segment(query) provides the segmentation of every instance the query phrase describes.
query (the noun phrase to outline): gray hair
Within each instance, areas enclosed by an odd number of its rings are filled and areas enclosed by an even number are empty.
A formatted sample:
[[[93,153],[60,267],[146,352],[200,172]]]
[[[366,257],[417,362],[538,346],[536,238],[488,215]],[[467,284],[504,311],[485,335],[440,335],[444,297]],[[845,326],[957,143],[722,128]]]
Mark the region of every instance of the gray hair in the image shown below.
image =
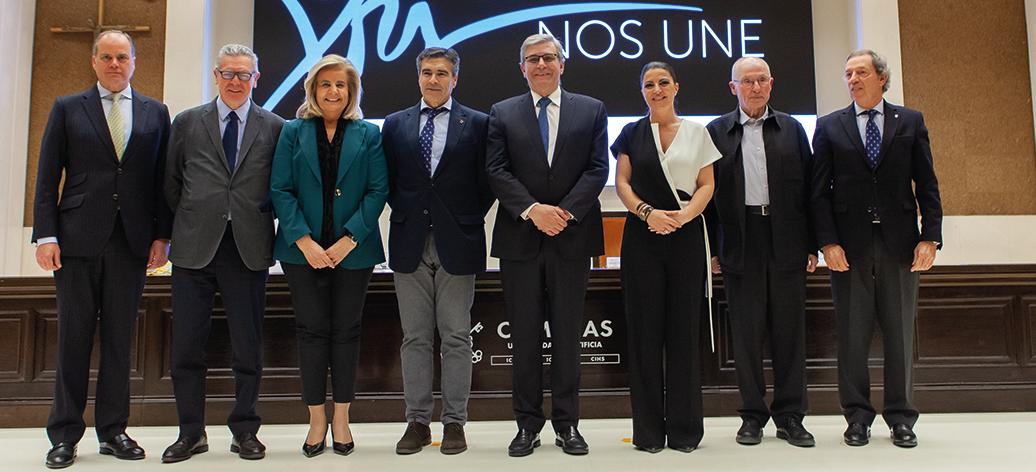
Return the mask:
[[[135,57],[135,42],[129,34],[123,31],[115,29],[105,30],[97,35],[92,45],[92,55],[96,55],[98,50],[98,45],[102,38],[111,35],[119,35],[123,37],[128,41],[130,46],[131,56]]]
[[[563,64],[565,61],[565,57],[561,43],[554,36],[547,34],[534,34],[525,39],[520,48],[520,54],[519,63],[523,63],[525,60],[525,52],[527,47],[548,42],[553,44],[559,57],[559,61]]]
[[[770,68],[767,62],[761,58],[757,57],[741,57],[734,62],[731,68],[731,80],[734,81],[738,80],[737,73],[738,68],[742,66],[755,64],[763,66],[766,70],[768,75],[771,75]]]
[[[257,56],[252,49],[244,45],[231,43],[221,47],[217,55],[214,67],[219,68],[222,58],[229,56],[242,56],[249,57],[253,64],[253,72],[257,72],[259,69],[259,61]]]
[[[443,58],[449,61],[452,65],[452,72],[453,76],[458,76],[460,67],[460,55],[452,48],[430,47],[425,49],[417,56],[416,61],[417,70],[420,74],[422,61],[429,59]]]
[[[872,60],[873,65],[877,74],[886,79],[882,88],[883,92],[887,92],[889,90],[890,82],[890,71],[887,61],[883,56],[872,50],[868,49],[859,49],[850,53],[846,59],[846,62],[854,57],[869,56]]]

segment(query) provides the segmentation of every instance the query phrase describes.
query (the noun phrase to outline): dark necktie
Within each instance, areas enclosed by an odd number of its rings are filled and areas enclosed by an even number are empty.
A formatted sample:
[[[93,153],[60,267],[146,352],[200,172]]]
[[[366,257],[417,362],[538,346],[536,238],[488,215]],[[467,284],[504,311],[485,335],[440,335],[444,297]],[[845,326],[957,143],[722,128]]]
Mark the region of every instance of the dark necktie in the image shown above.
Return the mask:
[[[880,132],[875,122],[875,117],[879,111],[871,109],[864,112],[868,115],[868,119],[865,130],[866,139],[865,146],[868,163],[872,170],[876,169],[878,163],[878,159],[881,143],[881,137]]]
[[[541,97],[538,102],[537,105],[539,109],[538,120],[539,129],[545,154],[549,153],[549,127],[547,109],[551,102],[551,100],[547,97]],[[552,158],[548,155],[548,163]]]
[[[427,120],[420,133],[419,140],[421,157],[430,176],[432,172],[431,163],[431,153],[435,129],[434,120],[440,114],[449,110],[445,108],[428,108],[422,109],[422,113],[427,116]]]
[[[237,150],[238,124],[238,117],[235,111],[231,111],[227,118],[227,123],[222,138],[222,144],[225,154],[229,170],[232,174],[235,168],[238,149]]]

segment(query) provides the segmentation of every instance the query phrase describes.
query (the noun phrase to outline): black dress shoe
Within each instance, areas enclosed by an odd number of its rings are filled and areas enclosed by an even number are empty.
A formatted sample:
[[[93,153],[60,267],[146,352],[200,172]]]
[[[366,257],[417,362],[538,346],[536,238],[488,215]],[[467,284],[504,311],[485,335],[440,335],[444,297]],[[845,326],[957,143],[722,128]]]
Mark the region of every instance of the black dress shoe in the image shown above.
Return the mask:
[[[679,445],[669,444],[668,447],[679,452],[690,453],[696,450],[696,446],[688,445]]]
[[[114,455],[117,459],[132,460],[139,460],[145,458],[145,451],[131,438],[126,433],[122,433],[106,441],[100,443],[99,448],[99,453],[105,455]]]
[[[662,451],[665,448],[662,446],[642,446],[634,444],[634,449],[637,450],[646,452],[654,454]]]
[[[575,426],[571,426],[556,432],[556,436],[555,445],[562,448],[566,454],[575,455],[584,455],[588,454],[588,445]]]
[[[903,448],[911,448],[917,446],[917,437],[910,426],[903,424],[894,424],[890,430],[890,434],[894,445]]]
[[[258,439],[254,433],[243,433],[234,436],[230,448],[230,452],[238,454],[240,458],[250,460],[264,459],[266,447]]]
[[[743,418],[743,422],[736,435],[736,442],[743,445],[756,445],[761,443],[763,433],[762,426],[759,421],[753,418]]]
[[[815,446],[815,439],[813,435],[806,430],[799,419],[795,418],[788,418],[782,426],[778,426],[776,436],[780,439],[786,440],[789,444],[800,447],[811,447]]]
[[[333,433],[332,435],[332,448],[334,453],[338,455],[346,456],[350,454],[354,451],[354,440],[347,443],[338,442],[334,441]]]
[[[524,429],[519,429],[516,435],[513,439],[508,447],[508,455],[512,457],[520,457],[532,454],[535,448],[540,446],[539,433]]]
[[[304,456],[309,458],[314,457],[323,453],[326,449],[326,441],[322,441],[312,445],[304,442],[302,448],[302,452]]]
[[[870,426],[860,423],[850,423],[843,435],[844,443],[850,446],[863,446],[869,444],[870,430]]]
[[[45,463],[47,468],[55,469],[59,469],[71,466],[74,462],[76,455],[76,445],[72,443],[62,442],[52,447],[47,453]]]
[[[195,454],[203,453],[208,451],[207,436],[203,434],[196,438],[181,436],[171,445],[167,447],[162,456],[161,461],[164,463],[174,463],[189,459]]]

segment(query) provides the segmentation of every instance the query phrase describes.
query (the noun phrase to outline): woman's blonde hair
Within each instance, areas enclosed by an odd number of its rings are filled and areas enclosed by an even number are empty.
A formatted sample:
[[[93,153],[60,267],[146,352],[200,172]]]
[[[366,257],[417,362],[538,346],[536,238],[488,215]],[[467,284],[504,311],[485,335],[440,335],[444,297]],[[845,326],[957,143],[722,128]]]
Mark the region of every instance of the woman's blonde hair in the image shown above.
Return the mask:
[[[354,65],[347,58],[334,54],[330,54],[323,57],[311,67],[304,82],[305,99],[296,112],[296,117],[303,119],[323,116],[316,98],[316,77],[323,69],[337,69],[345,71],[347,78],[348,102],[342,114],[342,118],[346,120],[362,119],[362,112],[359,105],[362,92],[360,75]]]

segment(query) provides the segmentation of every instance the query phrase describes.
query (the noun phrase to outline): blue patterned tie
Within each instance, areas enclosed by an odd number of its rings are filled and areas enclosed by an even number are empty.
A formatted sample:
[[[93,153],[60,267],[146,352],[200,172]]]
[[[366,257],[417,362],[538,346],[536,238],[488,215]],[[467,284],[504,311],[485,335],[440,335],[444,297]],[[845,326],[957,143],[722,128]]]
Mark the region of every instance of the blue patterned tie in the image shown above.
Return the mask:
[[[230,172],[233,173],[235,168],[237,155],[238,117],[234,111],[231,111],[228,116],[227,121],[222,139],[222,144]]]
[[[872,170],[876,169],[878,162],[878,158],[881,142],[881,136],[878,128],[874,120],[879,111],[871,109],[864,112],[868,115],[868,119],[865,130],[866,138],[865,147],[869,165]]]
[[[431,163],[431,151],[435,129],[434,120],[438,115],[448,110],[445,108],[434,108],[427,107],[422,109],[422,113],[427,116],[427,120],[420,133],[419,140],[420,150],[420,154],[427,170],[430,176],[432,174]]]
[[[547,97],[541,97],[538,102],[537,105],[540,111],[538,115],[538,121],[539,129],[545,154],[549,153],[549,127],[547,109],[551,102],[551,100]],[[550,161],[550,157],[548,154],[548,162]]]

